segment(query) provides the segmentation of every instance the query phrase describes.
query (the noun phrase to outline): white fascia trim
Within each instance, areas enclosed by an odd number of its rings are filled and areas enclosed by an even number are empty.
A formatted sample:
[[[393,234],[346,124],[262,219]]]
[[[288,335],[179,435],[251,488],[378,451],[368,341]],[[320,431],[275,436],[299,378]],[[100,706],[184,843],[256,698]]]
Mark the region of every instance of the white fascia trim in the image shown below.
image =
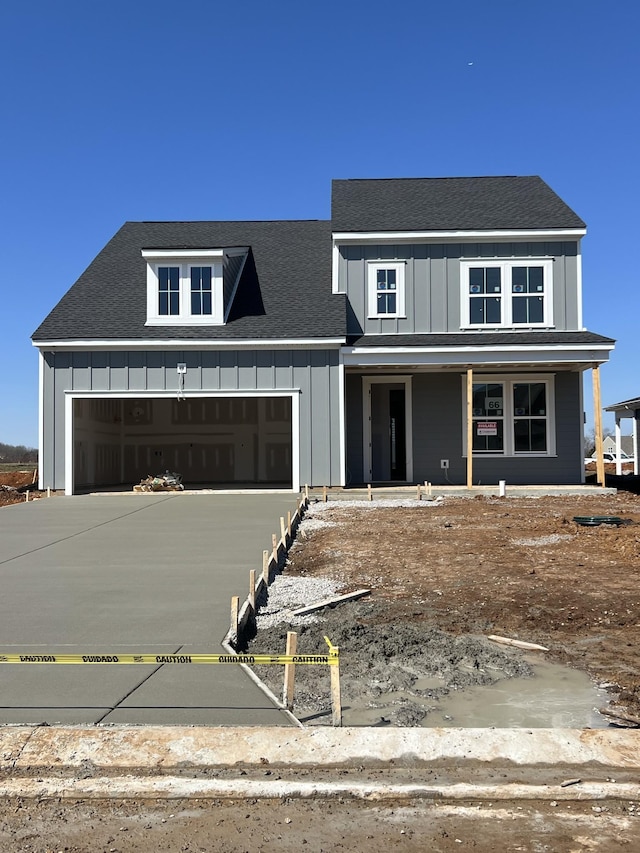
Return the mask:
[[[249,339],[227,340],[203,339],[198,341],[174,339],[168,340],[106,340],[102,339],[67,341],[32,341],[32,345],[43,351],[70,350],[82,350],[86,349],[119,351],[134,350],[178,350],[187,351],[212,350],[244,350],[267,349],[275,350],[290,349],[323,349],[340,347],[346,342],[346,338],[328,338],[324,339],[312,338],[310,339]]]
[[[338,366],[338,384],[339,406],[339,449],[340,471],[340,486],[345,488],[346,484],[346,411],[345,368],[344,364],[341,360]]]
[[[577,262],[577,322],[578,328],[583,329],[583,284],[582,275],[583,271],[582,262],[582,254],[579,252],[576,258]]]
[[[336,294],[341,292],[339,288],[339,277],[340,255],[339,247],[336,241],[334,239],[332,250],[332,293]]]
[[[254,397],[260,398],[271,397],[291,397],[295,395],[301,395],[303,389],[294,387],[274,390],[270,388],[246,390],[238,389],[207,391],[198,390],[188,391],[181,391],[181,397],[194,399],[205,398]],[[107,391],[103,390],[89,391],[82,391],[66,390],[64,399],[145,399],[176,398],[176,390],[150,390],[142,391],[131,390]]]
[[[460,230],[447,231],[347,232],[336,232],[332,234],[334,243],[359,243],[366,242],[387,243],[420,242],[426,241],[437,242],[454,240],[461,242],[470,241],[479,242],[500,240],[504,239],[533,240],[564,239],[578,239],[586,235],[586,229],[559,229],[519,230],[476,231]]]
[[[485,365],[492,364],[498,365],[537,364],[541,366],[554,363],[580,365],[585,369],[608,361],[609,352],[613,347],[580,347],[561,346],[555,347],[540,347],[525,351],[517,347],[495,347],[490,349],[474,347],[456,348],[397,348],[393,350],[382,348],[374,348],[360,349],[346,348],[341,351],[341,358],[346,367],[424,367],[447,366],[453,367],[471,364]]]
[[[169,250],[171,249],[153,250],[143,250],[141,252],[142,257],[146,259],[182,259],[209,258],[222,259],[225,253],[225,249],[193,249],[187,250],[183,249]]]
[[[602,344],[594,345],[562,345],[537,346],[526,351],[520,346],[514,345],[494,346],[490,348],[477,346],[433,347],[344,347],[341,352],[347,356],[363,354],[383,354],[394,355],[398,354],[459,353],[506,352],[516,352],[524,355],[536,352],[543,352],[547,353],[567,351],[583,351],[588,353],[599,352],[611,352],[615,346]]]

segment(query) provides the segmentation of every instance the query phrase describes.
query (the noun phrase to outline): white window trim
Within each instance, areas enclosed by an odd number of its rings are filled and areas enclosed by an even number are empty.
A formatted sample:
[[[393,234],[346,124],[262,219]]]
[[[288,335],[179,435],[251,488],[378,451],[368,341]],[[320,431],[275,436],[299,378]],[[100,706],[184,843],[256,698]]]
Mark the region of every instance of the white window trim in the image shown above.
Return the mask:
[[[504,450],[500,452],[477,452],[473,454],[474,459],[495,458],[543,458],[556,456],[555,382],[555,374],[473,374],[473,383],[501,383],[504,387],[503,399],[504,403]],[[547,424],[547,451],[515,452],[514,445],[513,383],[542,383],[546,384]],[[465,374],[462,378],[462,456],[467,457],[467,380]]]
[[[367,262],[368,294],[368,319],[397,319],[406,317],[405,308],[405,271],[406,261],[394,261],[377,260]],[[379,269],[388,270],[392,269],[396,271],[396,311],[392,313],[377,313],[377,273]]]
[[[553,328],[553,259],[548,257],[540,258],[529,257],[523,258],[495,259],[481,257],[476,259],[465,259],[460,261],[461,329],[485,330],[495,328]],[[541,323],[514,323],[512,317],[511,269],[521,266],[542,266],[544,279],[544,317]],[[472,324],[470,320],[469,269],[478,267],[485,268],[499,268],[501,272],[501,319],[499,323]]]
[[[145,326],[199,326],[222,325],[224,321],[223,288],[223,266],[224,254],[223,250],[203,250],[196,253],[177,250],[175,252],[143,250],[142,254],[147,262],[147,318]],[[191,315],[191,267],[212,266],[212,315]],[[158,271],[159,267],[178,267],[180,284],[179,293],[180,312],[175,315],[164,315],[159,313],[159,301],[158,296],[159,280]]]

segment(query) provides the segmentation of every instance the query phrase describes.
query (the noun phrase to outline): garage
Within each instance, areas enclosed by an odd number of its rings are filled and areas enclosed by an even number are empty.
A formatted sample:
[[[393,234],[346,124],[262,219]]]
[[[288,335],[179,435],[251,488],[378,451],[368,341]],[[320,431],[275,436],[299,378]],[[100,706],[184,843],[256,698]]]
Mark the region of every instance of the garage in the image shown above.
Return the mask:
[[[180,474],[185,488],[241,488],[246,487],[293,488],[293,462],[292,395],[192,396],[173,396],[110,397],[79,396],[72,400],[73,492],[120,487],[128,489],[150,474],[160,474],[168,470]]]

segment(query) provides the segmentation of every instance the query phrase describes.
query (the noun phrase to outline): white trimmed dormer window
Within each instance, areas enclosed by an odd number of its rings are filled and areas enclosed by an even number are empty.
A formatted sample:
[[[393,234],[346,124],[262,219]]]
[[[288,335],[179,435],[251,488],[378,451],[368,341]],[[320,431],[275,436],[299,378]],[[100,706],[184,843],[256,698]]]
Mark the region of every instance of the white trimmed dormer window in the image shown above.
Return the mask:
[[[143,250],[142,255],[147,263],[147,325],[220,325],[225,323],[247,254],[247,249],[204,249],[200,250]]]
[[[460,262],[461,278],[461,326],[465,328],[528,327],[550,327],[553,323],[552,309],[553,261],[549,259],[527,259],[505,260],[464,260]]]
[[[405,316],[405,266],[404,262],[377,261],[368,263],[368,318],[399,318]]]

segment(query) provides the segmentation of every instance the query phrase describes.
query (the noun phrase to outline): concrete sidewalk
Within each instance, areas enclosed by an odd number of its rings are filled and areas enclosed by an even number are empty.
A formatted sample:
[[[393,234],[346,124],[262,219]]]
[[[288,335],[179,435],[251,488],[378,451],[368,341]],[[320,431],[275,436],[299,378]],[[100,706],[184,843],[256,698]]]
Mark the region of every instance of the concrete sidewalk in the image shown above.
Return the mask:
[[[228,627],[231,595],[247,596],[250,569],[262,570],[262,551],[271,547],[271,533],[279,533],[279,518],[296,507],[294,494],[189,495],[168,493],[162,494],[59,497],[3,508],[0,519],[0,652],[104,654],[118,652],[166,654],[219,652]],[[290,725],[290,720],[239,668],[219,666],[126,666],[0,665],[0,723],[133,723],[229,725]]]
[[[51,798],[137,798],[348,797],[367,800],[404,799],[477,800],[542,800],[639,799],[640,738],[637,732],[620,730],[520,729],[328,729],[148,727],[78,728],[8,728],[0,729],[0,796]]]

